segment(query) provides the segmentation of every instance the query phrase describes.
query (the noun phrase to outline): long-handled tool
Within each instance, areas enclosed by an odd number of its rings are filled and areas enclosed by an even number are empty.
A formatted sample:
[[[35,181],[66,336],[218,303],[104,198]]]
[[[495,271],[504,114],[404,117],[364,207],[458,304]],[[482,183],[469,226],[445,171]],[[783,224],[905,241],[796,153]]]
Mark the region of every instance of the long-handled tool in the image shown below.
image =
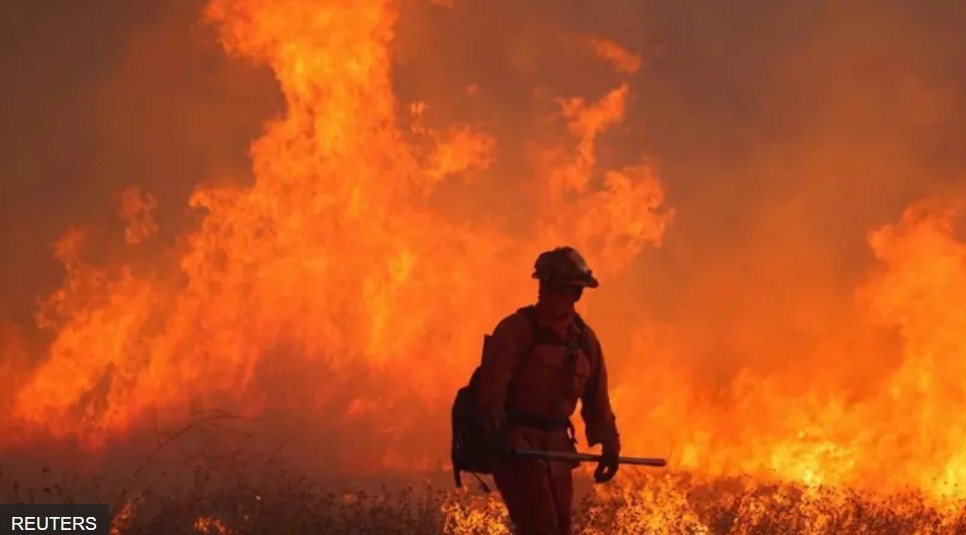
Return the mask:
[[[600,454],[578,453],[528,449],[515,449],[511,451],[516,456],[536,458],[551,460],[586,462],[600,462],[602,457]],[[622,456],[618,458],[618,464],[658,467],[666,467],[666,459],[656,458],[626,457]]]

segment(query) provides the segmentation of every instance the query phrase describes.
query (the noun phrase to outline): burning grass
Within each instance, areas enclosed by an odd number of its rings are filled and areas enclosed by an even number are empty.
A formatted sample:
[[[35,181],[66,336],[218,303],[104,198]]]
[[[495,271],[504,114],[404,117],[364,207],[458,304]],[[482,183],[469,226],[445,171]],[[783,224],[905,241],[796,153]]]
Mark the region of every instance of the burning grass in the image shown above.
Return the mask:
[[[339,486],[315,480],[281,465],[260,468],[250,465],[201,469],[196,466],[185,479],[164,475],[126,492],[123,502],[113,507],[112,535],[198,533],[216,535],[281,534],[413,534],[508,533],[507,516],[497,496],[476,491],[454,491],[430,483]],[[593,488],[579,499],[575,513],[577,534],[649,533],[692,534],[966,534],[966,502],[933,502],[918,493],[879,495],[847,489],[761,482],[746,478],[705,479],[682,473],[650,474],[623,473],[615,485]],[[0,474],[4,501],[33,503],[117,500],[116,486],[44,468],[26,485]]]

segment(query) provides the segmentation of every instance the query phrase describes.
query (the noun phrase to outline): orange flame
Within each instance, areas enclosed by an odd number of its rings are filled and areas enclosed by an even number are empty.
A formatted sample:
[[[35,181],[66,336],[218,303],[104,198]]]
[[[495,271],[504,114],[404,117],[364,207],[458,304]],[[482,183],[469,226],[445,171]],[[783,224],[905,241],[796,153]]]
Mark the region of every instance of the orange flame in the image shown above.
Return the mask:
[[[612,41],[604,39],[590,39],[589,44],[597,55],[601,58],[611,63],[618,72],[626,74],[632,74],[638,71],[642,64],[641,59]]]
[[[470,204],[447,204],[446,189],[496,183],[492,165],[510,142],[472,122],[429,127],[430,104],[399,102],[392,89],[391,50],[399,5],[389,0],[349,4],[284,0],[212,0],[205,11],[229,53],[271,67],[286,101],[285,114],[270,122],[251,149],[254,182],[250,186],[198,187],[189,200],[202,222],[181,236],[173,256],[177,263],[146,274],[126,264],[98,265],[85,260],[85,232],[68,231],[54,251],[66,269],[65,285],[44,300],[39,323],[54,336],[39,364],[25,372],[27,358],[3,359],[0,382],[14,393],[0,399],[6,444],[41,436],[76,437],[91,449],[130,432],[149,411],[184,416],[197,409],[227,405],[250,415],[305,411],[314,425],[365,435],[338,452],[341,462],[378,469],[434,467],[442,459],[444,417],[429,425],[427,414],[441,415],[478,356],[480,336],[513,307],[530,299],[529,266],[538,249],[568,242],[581,249],[607,282],[621,281],[648,246],[659,246],[673,217],[654,167],[641,154],[614,166],[600,157],[601,135],[624,121],[632,84],[624,82],[598,99],[561,95],[550,128],[530,142],[532,166],[515,177],[517,207],[493,206],[511,214],[472,223],[460,215]],[[862,343],[823,346],[813,362],[845,361],[870,354],[869,391],[860,395],[843,388],[835,370],[812,374],[804,392],[801,369],[765,375],[748,369],[722,392],[711,391],[684,359],[688,334],[654,322],[628,320],[608,310],[587,310],[589,317],[632,339],[628,351],[609,353],[615,401],[628,451],[669,452],[672,466],[712,475],[746,473],[806,483],[867,486],[880,491],[911,487],[939,496],[964,497],[966,412],[962,335],[966,245],[954,235],[953,211],[916,205],[896,224],[872,233],[869,240],[881,268],[858,292],[855,317],[874,318],[898,333],[898,366]],[[135,244],[156,232],[153,199],[134,191],[123,197],[121,216],[128,221],[127,242]],[[594,50],[621,74],[635,73],[641,60],[599,39]],[[474,84],[460,98],[475,99],[482,91]],[[4,345],[5,354],[24,355],[16,344]]]
[[[505,220],[471,224],[434,206],[434,191],[457,177],[482,179],[500,145],[493,135],[470,123],[435,129],[423,124],[427,104],[397,102],[391,87],[390,46],[397,14],[395,2],[372,2],[363,7],[306,2],[216,1],[210,3],[204,16],[218,26],[227,51],[272,66],[287,103],[286,115],[270,123],[251,151],[255,181],[250,187],[199,187],[189,201],[204,216],[199,226],[183,236],[177,251],[179,273],[164,268],[146,276],[126,265],[98,266],[85,261],[85,232],[67,233],[56,250],[68,273],[65,285],[44,302],[42,325],[56,333],[47,355],[25,380],[8,415],[22,431],[15,438],[28,441],[33,435],[77,436],[90,448],[124,435],[147,414],[187,415],[198,409],[227,406],[250,416],[281,407],[340,417],[346,429],[361,427],[374,438],[368,448],[345,448],[343,462],[366,466],[374,455],[387,465],[408,468],[434,465],[443,445],[426,449],[422,413],[441,410],[478,353],[479,336],[513,304],[530,299],[528,272],[540,237],[549,247],[565,240],[585,249],[588,258],[618,274],[647,244],[658,244],[669,214],[659,211],[663,200],[658,180],[644,162],[610,170],[595,161],[596,136],[622,120],[626,107],[626,84],[593,104],[576,97],[559,100],[570,148],[541,145],[531,182],[547,201],[524,228],[510,228]],[[127,242],[136,243],[158,230],[150,216],[155,201],[134,188],[121,197]],[[299,372],[277,379],[272,372],[300,365]],[[348,386],[345,376],[363,377]]]
[[[142,193],[138,187],[131,187],[123,191],[120,196],[119,217],[127,222],[124,232],[125,241],[132,245],[139,243],[157,232],[158,228],[153,218],[153,212],[157,206],[157,200],[149,193]]]

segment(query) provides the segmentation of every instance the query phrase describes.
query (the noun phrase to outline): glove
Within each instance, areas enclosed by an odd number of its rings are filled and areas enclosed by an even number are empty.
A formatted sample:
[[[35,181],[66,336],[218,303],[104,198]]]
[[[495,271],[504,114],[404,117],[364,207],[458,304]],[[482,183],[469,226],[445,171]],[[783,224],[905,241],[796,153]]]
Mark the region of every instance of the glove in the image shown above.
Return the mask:
[[[601,458],[594,473],[594,478],[597,483],[606,483],[612,480],[618,470],[619,466],[618,460],[619,454],[619,450],[615,447],[606,443],[603,447]]]

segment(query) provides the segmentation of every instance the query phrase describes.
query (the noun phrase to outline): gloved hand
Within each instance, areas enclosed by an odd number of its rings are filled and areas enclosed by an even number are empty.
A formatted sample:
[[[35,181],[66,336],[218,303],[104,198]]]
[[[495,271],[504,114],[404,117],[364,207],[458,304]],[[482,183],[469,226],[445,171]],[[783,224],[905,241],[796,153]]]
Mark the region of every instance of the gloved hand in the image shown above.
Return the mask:
[[[594,474],[594,478],[597,483],[606,483],[612,480],[618,470],[619,466],[618,460],[619,454],[619,449],[613,445],[604,443],[602,450],[602,455]]]

